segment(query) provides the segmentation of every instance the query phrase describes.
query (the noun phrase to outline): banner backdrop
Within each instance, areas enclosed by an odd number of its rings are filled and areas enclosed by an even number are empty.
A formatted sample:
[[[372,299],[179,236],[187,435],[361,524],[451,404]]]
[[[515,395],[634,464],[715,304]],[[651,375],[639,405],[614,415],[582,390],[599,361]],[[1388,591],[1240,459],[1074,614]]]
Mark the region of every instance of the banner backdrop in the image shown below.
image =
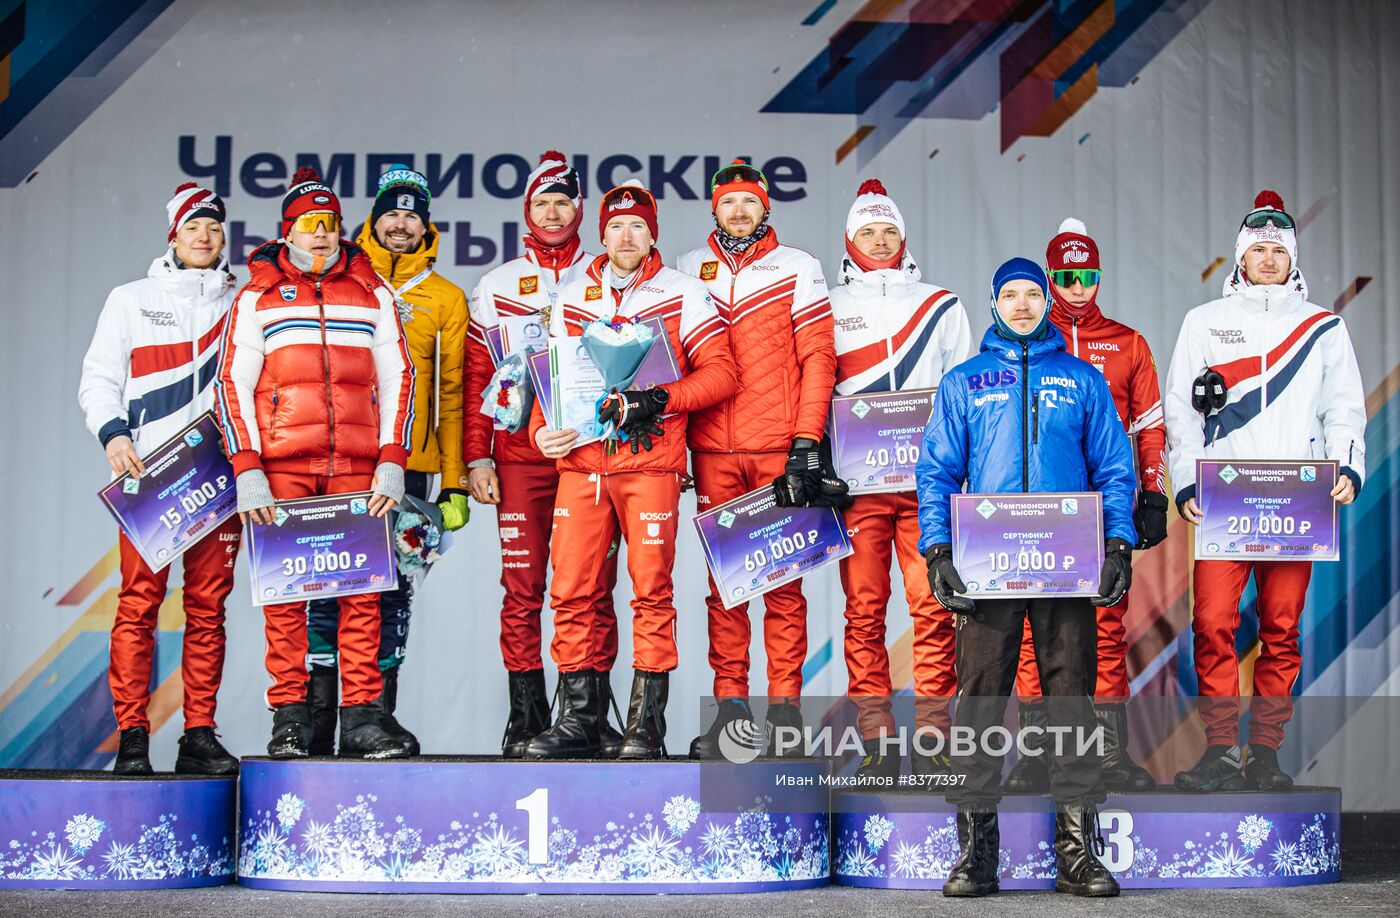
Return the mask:
[[[1386,303],[1400,277],[1400,192],[1393,151],[1400,148],[1400,5],[1189,0],[697,3],[318,3],[20,0],[0,27],[0,266],[5,326],[0,348],[7,403],[0,497],[0,766],[103,767],[116,747],[105,669],[117,585],[115,528],[93,494],[109,473],[75,403],[80,363],[108,289],[141,275],[164,246],[166,199],[186,179],[211,184],[228,202],[234,263],[275,232],[279,201],[297,164],[316,164],[340,196],[351,226],[365,217],[378,174],[394,161],[425,171],[433,187],[432,217],[445,236],[439,272],[468,290],[487,269],[519,253],[524,178],[543,149],[563,149],[586,177],[585,243],[598,250],[593,221],[600,190],[637,176],[660,197],[660,248],[669,263],[712,228],[706,186],[711,171],[736,156],[751,157],[773,180],[773,222],[782,241],[810,249],[835,276],[846,213],[862,178],[879,177],[905,213],[909,246],[927,280],[960,294],[978,333],[987,324],[991,270],[1011,254],[1039,258],[1064,216],[1081,217],[1103,250],[1105,310],[1145,333],[1164,372],[1184,312],[1219,295],[1239,223],[1259,188],[1277,189],[1301,224],[1299,262],[1317,302],[1341,312],[1352,333],[1370,400],[1369,483],[1342,518],[1343,562],[1317,566],[1305,617],[1302,694],[1388,697],[1400,680],[1400,611],[1396,610],[1400,332]],[[499,550],[493,509],[475,506],[472,521],[423,588],[415,608],[401,690],[401,718],[432,752],[497,749],[507,688],[497,644]],[[1135,691],[1192,695],[1187,532],[1175,519],[1169,544],[1139,558],[1128,631]],[[268,732],[261,623],[241,576],[228,610],[228,653],[218,727],[235,753],[260,753]],[[685,525],[675,568],[681,666],[672,678],[669,747],[680,753],[699,727],[699,697],[708,694],[702,549]],[[833,572],[809,578],[808,693],[842,694],[842,595]],[[154,756],[168,767],[179,732],[180,593],[173,593],[159,622]],[[1373,753],[1320,738],[1306,780],[1341,782]],[[911,684],[910,619],[896,595],[889,626],[896,686]],[[1369,742],[1395,749],[1396,717],[1361,706]],[[625,694],[631,631],[623,614],[623,652],[613,683]],[[762,641],[754,641],[754,692],[764,691]],[[1252,610],[1246,610],[1241,653],[1253,660]],[[1348,798],[1349,808],[1400,803]],[[1160,776],[1177,763],[1153,759]]]

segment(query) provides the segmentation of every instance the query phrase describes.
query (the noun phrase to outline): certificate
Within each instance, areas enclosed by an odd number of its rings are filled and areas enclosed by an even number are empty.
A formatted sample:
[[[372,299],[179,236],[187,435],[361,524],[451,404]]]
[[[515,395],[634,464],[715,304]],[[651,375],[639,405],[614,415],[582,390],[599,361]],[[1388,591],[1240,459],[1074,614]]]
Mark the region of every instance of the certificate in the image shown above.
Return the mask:
[[[695,516],[693,521],[704,549],[707,563],[726,609],[742,604],[770,590],[848,556],[853,552],[842,517],[833,507],[779,508],[773,486],[768,485]]]
[[[835,471],[847,484],[851,494],[909,491],[915,488],[915,469],[924,432],[932,413],[936,388],[832,397],[829,422]]]
[[[397,584],[397,570],[390,540],[389,516],[373,517],[368,512],[369,491],[277,501],[274,524],[249,523],[247,542],[254,603],[299,602],[315,598],[327,598],[393,589]]]
[[[584,347],[581,338],[569,336],[549,338],[550,382],[552,410],[549,426],[554,430],[575,429],[580,435],[573,448],[604,439],[596,430],[598,403],[606,392],[603,377]]]
[[[502,349],[505,357],[518,353],[542,349],[547,345],[548,336],[538,314],[522,316],[500,316],[499,321]]]
[[[1331,460],[1273,460],[1255,461],[1197,460],[1197,502],[1205,520],[1196,529],[1196,559],[1201,560],[1282,560],[1339,561],[1338,506],[1329,494],[1339,478],[1339,463]]]
[[[957,494],[951,497],[953,561],[967,588],[967,597],[977,599],[1098,596],[1104,556],[1104,539],[1101,496],[1098,492],[1060,493]]]
[[[208,412],[143,458],[146,474],[138,479],[126,472],[97,493],[150,569],[161,570],[192,545],[211,533],[236,512],[237,501],[234,472],[220,447],[220,434],[212,414]]]

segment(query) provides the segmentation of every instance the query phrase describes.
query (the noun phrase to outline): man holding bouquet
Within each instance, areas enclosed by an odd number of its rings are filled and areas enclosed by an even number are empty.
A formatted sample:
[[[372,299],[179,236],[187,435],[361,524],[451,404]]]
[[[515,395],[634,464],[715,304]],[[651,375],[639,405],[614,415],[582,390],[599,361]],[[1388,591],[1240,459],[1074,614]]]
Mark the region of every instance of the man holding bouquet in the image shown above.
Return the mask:
[[[549,726],[549,703],[542,660],[541,616],[547,582],[546,569],[559,476],[554,460],[542,454],[526,429],[499,431],[481,410],[479,398],[492,379],[497,356],[491,351],[491,339],[501,340],[502,328],[535,320],[546,327],[559,290],[584,274],[594,256],[584,250],[578,230],[583,220],[581,178],[562,153],[550,149],[528,179],[524,202],[525,254],[495,268],[482,277],[470,296],[465,369],[467,398],[463,455],[468,466],[470,493],[479,503],[496,506],[502,560],[501,583],[504,593],[500,614],[500,648],[507,673],[509,706],[501,753],[507,758],[521,758],[528,740]],[[591,665],[600,675],[604,709],[610,707],[611,689],[608,677],[617,654],[617,632],[612,593],[616,580],[616,554],[605,563],[596,606],[599,629]],[[623,737],[603,719],[601,755],[615,758]]]
[[[634,586],[634,675],[621,758],[648,758],[663,755],[669,672],[677,666],[672,578],[681,480],[686,468],[687,414],[719,402],[734,392],[736,372],[724,321],[700,282],[665,266],[654,246],[658,233],[656,199],[639,184],[629,183],[609,191],[602,200],[599,228],[606,254],[590,262],[585,276],[562,287],[550,320],[551,338],[583,336],[591,323],[619,327],[660,318],[682,378],[666,385],[608,394],[599,406],[599,421],[612,424],[628,441],[607,440],[576,447],[578,431],[549,429],[537,404],[531,424],[532,437],[544,455],[557,461],[560,472],[554,515],[552,604],[555,614],[555,637],[550,651],[559,669],[559,711],[555,724],[530,741],[525,754],[534,757],[573,757],[597,755],[604,712],[603,677],[591,667],[597,612],[594,597],[612,537],[619,532],[627,544],[628,570]]]

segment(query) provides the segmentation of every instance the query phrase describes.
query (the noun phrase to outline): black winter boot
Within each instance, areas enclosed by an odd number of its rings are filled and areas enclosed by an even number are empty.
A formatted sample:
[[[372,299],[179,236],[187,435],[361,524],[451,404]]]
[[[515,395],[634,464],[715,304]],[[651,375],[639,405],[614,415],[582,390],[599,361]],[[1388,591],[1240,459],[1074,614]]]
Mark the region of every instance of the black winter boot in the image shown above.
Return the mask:
[[[549,705],[543,669],[508,673],[508,690],[509,706],[508,719],[502,741],[502,757],[507,758],[522,758],[525,754],[526,746],[531,738],[549,728]]]
[[[961,854],[951,870],[942,890],[945,897],[980,897],[999,892],[999,827],[996,809],[989,805],[967,806],[959,806],[956,823]]]
[[[1260,744],[1251,744],[1247,747],[1248,755],[1244,771],[1246,782],[1250,787],[1263,791],[1278,791],[1290,789],[1294,783],[1292,777],[1280,767],[1276,750]]]
[[[179,741],[179,750],[175,766],[176,774],[194,774],[216,776],[228,776],[237,775],[239,771],[239,760],[228,752],[218,740],[212,727],[205,726],[187,729]]]
[[[338,755],[343,758],[359,758],[375,760],[404,758],[409,755],[408,749],[380,726],[383,715],[380,700],[368,704],[343,706],[339,710],[340,727]]]
[[[305,702],[282,705],[274,709],[272,737],[267,748],[268,756],[275,759],[305,758],[309,756],[309,749],[312,733],[309,707]]]
[[[1045,731],[1049,723],[1044,704],[1022,702],[1019,707],[1018,718],[1020,728],[1023,732],[1032,727],[1038,728],[1039,733],[1027,733],[1019,740],[1019,744],[1032,754],[1022,754],[1004,782],[1002,787],[1009,792],[1042,794],[1049,790],[1049,750],[1046,742],[1048,735]]]
[[[397,692],[400,667],[396,666],[382,673],[382,691],[380,699],[380,706],[382,713],[380,726],[383,731],[405,748],[409,756],[418,756],[421,751],[419,742],[415,735],[400,724],[394,715],[397,707]]]
[[[1113,791],[1138,791],[1155,789],[1157,785],[1154,776],[1132,759],[1128,750],[1129,737],[1126,707],[1122,704],[1094,705],[1097,724],[1104,729],[1104,755],[1102,761],[1102,780],[1107,789]]]
[[[591,669],[573,672],[560,672],[557,694],[559,707],[555,723],[528,741],[525,751],[526,758],[597,758],[600,750],[600,726],[605,716],[599,674]]]
[[[1210,745],[1194,768],[1180,772],[1175,776],[1174,783],[1178,789],[1197,792],[1236,791],[1245,789],[1247,783],[1243,773],[1239,749],[1235,746]]]
[[[769,703],[765,718],[768,737],[768,745],[766,751],[767,755],[801,759],[806,753],[805,744],[801,738],[803,723],[801,710],[797,703],[783,702]],[[795,743],[792,728],[797,731]],[[783,743],[780,751],[779,742]],[[778,735],[781,728],[782,736]]]
[[[147,728],[138,726],[125,729],[120,732],[119,749],[113,767],[113,774],[122,775],[150,775],[154,774],[149,758],[149,732]]]
[[[312,665],[308,680],[307,701],[310,711],[312,731],[309,749],[311,756],[334,756],[334,748],[339,697],[339,672],[336,666]]]
[[[923,782],[917,785],[918,789],[931,790],[940,787],[947,786],[955,772],[950,756],[945,753],[927,755],[917,751],[911,752],[911,773],[916,776],[931,778],[935,780]],[[949,780],[939,780],[944,777]]]
[[[1110,872],[1097,858],[1104,852],[1104,841],[1099,831],[1097,811],[1093,805],[1085,803],[1069,806],[1059,810],[1056,815],[1054,848],[1056,855],[1056,891],[1086,897],[1110,897],[1119,895],[1119,885]]]
[[[630,695],[626,727],[618,758],[623,759],[645,759],[664,758],[666,726],[664,714],[668,698],[669,682],[669,672],[635,671]]]
[[[610,681],[610,670],[598,670],[604,714],[600,726],[600,757],[604,759],[617,759],[623,743],[623,734],[613,726],[608,716],[616,707]]]
[[[747,756],[749,761],[763,750],[765,741],[763,733],[757,725],[747,698],[728,698],[717,700],[717,712],[714,720],[707,731],[694,739],[691,743],[689,753],[691,757],[703,759],[725,759],[724,750],[720,743],[720,736],[728,731],[729,739],[735,743],[735,748],[745,753],[754,752],[754,756]]]
[[[885,753],[884,746],[879,738],[861,738],[864,755],[855,773],[855,785],[860,788],[867,788],[873,790],[894,788],[901,772],[901,757],[896,750]]]

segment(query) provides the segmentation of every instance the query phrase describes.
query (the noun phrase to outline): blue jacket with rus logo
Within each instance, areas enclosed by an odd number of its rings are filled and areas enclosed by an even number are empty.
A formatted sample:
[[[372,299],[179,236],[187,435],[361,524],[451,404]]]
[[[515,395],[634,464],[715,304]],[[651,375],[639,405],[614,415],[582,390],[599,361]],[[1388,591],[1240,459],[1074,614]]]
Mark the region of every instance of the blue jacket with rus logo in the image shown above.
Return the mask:
[[[1097,491],[1102,492],[1105,536],[1137,544],[1132,517],[1136,486],[1129,441],[1104,378],[1092,365],[1066,353],[1063,335],[1051,325],[1044,339],[1012,342],[998,334],[994,324],[983,336],[979,354],[946,373],[939,387],[932,416],[925,432],[916,469],[922,552],[938,543],[952,543],[950,497],[957,492],[988,493]]]

